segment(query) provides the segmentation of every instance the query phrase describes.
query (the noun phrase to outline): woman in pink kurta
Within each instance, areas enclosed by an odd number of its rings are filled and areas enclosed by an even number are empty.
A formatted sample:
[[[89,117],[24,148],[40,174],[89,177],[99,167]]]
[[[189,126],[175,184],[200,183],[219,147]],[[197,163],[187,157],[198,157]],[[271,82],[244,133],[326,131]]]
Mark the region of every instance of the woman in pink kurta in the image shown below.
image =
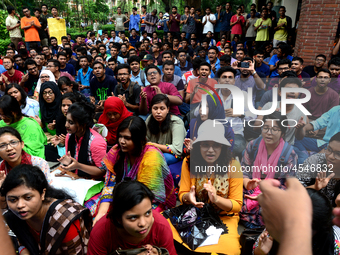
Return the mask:
[[[66,155],[62,157],[59,161],[63,164],[62,169],[69,171],[74,171],[79,176],[85,178],[91,178],[98,179],[104,176],[105,171],[100,170],[101,162],[106,153],[107,144],[102,136],[91,128],[93,126],[94,106],[87,102],[78,102],[71,105],[66,116],[66,122],[65,126],[68,133],[65,142]]]

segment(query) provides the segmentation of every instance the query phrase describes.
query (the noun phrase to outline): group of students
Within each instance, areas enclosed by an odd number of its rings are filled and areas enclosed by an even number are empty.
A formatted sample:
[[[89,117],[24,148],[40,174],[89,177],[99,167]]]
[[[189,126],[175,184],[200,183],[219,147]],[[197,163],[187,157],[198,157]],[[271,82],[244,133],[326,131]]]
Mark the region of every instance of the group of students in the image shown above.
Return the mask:
[[[240,254],[239,225],[249,228],[266,228],[254,246],[254,254],[273,254],[282,249],[278,235],[264,210],[265,184],[276,178],[275,186],[288,191],[287,178],[296,176],[306,188],[313,204],[312,245],[313,254],[337,254],[340,249],[339,228],[332,224],[332,207],[338,206],[339,184],[336,174],[340,165],[340,127],[339,123],[340,59],[336,56],[329,60],[325,69],[326,56],[317,54],[314,66],[304,67],[302,57],[291,57],[291,46],[282,40],[272,43],[246,38],[251,43],[230,42],[227,33],[222,33],[220,41],[215,42],[212,31],[207,31],[205,39],[197,38],[195,33],[169,33],[161,40],[156,32],[144,31],[139,37],[133,27],[129,38],[123,31],[111,31],[109,39],[107,30],[96,36],[91,30],[87,37],[78,35],[74,44],[69,37],[63,37],[61,46],[55,37],[49,38],[52,45],[27,49],[23,43],[9,46],[2,62],[0,109],[0,156],[3,160],[0,164],[1,196],[5,197],[7,205],[3,203],[5,221],[16,236],[13,240],[20,254],[58,253],[77,254],[108,254],[122,249],[143,248],[144,254],[162,254],[161,248],[166,248],[172,255],[183,249],[185,254],[192,251],[171,221],[162,216],[163,211],[176,208],[176,199],[189,207],[204,208],[208,203],[228,230],[221,235],[217,244],[197,247],[195,253]],[[69,194],[54,188],[47,161],[59,161],[62,175],[104,181],[104,187],[81,205],[72,200]],[[285,107],[286,115],[281,114],[281,97],[303,100],[305,94],[289,90],[302,88],[309,90],[310,100],[302,105],[312,114],[308,115],[290,101]],[[240,100],[234,93],[235,89],[240,89],[244,99],[244,114],[234,114]],[[277,110],[265,115],[253,114],[255,110]],[[217,166],[226,167],[228,171],[216,172]],[[173,11],[172,22],[177,22],[177,14]],[[266,9],[262,9],[262,18],[266,18]],[[225,83],[230,87],[217,88]]]

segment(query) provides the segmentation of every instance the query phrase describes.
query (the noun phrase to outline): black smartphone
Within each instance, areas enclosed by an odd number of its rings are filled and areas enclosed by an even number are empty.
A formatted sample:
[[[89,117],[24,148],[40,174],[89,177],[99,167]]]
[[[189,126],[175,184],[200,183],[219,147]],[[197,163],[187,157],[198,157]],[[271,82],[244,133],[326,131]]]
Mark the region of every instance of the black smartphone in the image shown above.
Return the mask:
[[[243,68],[249,68],[249,62],[239,62],[238,65],[238,67]]]

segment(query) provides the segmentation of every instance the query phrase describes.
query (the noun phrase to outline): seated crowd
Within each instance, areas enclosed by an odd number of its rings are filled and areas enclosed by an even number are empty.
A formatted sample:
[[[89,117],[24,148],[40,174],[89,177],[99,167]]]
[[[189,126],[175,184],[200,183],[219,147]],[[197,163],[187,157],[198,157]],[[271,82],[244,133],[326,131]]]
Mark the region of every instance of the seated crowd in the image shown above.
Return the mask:
[[[339,43],[334,47],[332,59],[317,52],[313,66],[304,66],[303,56],[295,56],[291,39],[291,19],[285,15],[286,9],[281,5],[278,17],[270,1],[258,14],[254,3],[249,14],[245,13],[242,4],[233,15],[229,1],[224,12],[219,5],[214,16],[208,6],[201,17],[201,10],[186,6],[184,15],[179,15],[175,6],[169,16],[169,8],[157,18],[157,9],[148,14],[144,5],[141,16],[134,7],[131,16],[122,14],[120,6],[115,15],[116,29],[112,31],[89,31],[86,36],[62,36],[60,41],[39,30],[48,18],[59,18],[57,7],[52,7],[49,15],[46,5],[36,9],[32,18],[29,9],[24,6],[21,27],[25,33],[26,44],[15,38],[0,61],[0,179],[3,214],[18,254],[123,254],[119,250],[138,249],[134,254],[165,254],[163,247],[171,254],[241,254],[240,234],[244,228],[258,229],[258,238],[253,247],[253,254],[278,254],[283,248],[262,208],[265,181],[271,181],[282,190],[289,190],[287,178],[294,177],[308,190],[304,194],[311,202],[311,250],[313,254],[340,254],[340,228],[332,223],[332,207],[340,206],[340,110],[340,70]],[[99,181],[104,185],[79,205],[69,193],[54,186],[54,175],[47,162],[60,162],[60,175]],[[212,219],[220,224],[208,227],[202,223]],[[8,7],[9,17],[16,20],[14,7]],[[189,232],[182,231],[190,226],[186,221],[195,222]],[[25,26],[26,19],[32,19],[36,23]],[[159,38],[159,30],[164,31],[164,38]],[[204,239],[198,237],[196,231],[200,231]],[[293,100],[304,102],[298,106]],[[208,230],[216,226],[212,235]],[[209,213],[209,218],[203,218],[204,213]],[[211,238],[208,244],[202,241]]]

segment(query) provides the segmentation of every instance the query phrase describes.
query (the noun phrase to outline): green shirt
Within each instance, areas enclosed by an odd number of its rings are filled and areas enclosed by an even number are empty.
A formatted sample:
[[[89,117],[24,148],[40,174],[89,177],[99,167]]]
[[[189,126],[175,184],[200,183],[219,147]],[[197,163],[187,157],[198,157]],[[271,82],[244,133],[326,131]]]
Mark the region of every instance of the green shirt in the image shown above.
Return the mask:
[[[39,157],[45,159],[45,149],[44,145],[48,144],[47,143],[47,139],[42,129],[39,125],[35,120],[28,117],[23,117],[20,121],[7,125],[2,119],[0,122],[0,127],[10,126],[17,130],[19,132],[24,143],[24,151],[31,155]]]
[[[280,18],[277,23],[277,25],[284,23],[286,25],[282,27],[281,27],[276,31],[274,35],[274,39],[275,39],[279,41],[287,41],[288,34],[287,27],[287,21],[286,17],[283,19]]]
[[[272,25],[272,22],[270,18],[267,18],[265,21],[261,18],[257,20],[254,26],[256,27],[260,25],[262,21],[262,26],[257,29],[257,35],[255,41],[268,41],[269,39],[269,30]]]

